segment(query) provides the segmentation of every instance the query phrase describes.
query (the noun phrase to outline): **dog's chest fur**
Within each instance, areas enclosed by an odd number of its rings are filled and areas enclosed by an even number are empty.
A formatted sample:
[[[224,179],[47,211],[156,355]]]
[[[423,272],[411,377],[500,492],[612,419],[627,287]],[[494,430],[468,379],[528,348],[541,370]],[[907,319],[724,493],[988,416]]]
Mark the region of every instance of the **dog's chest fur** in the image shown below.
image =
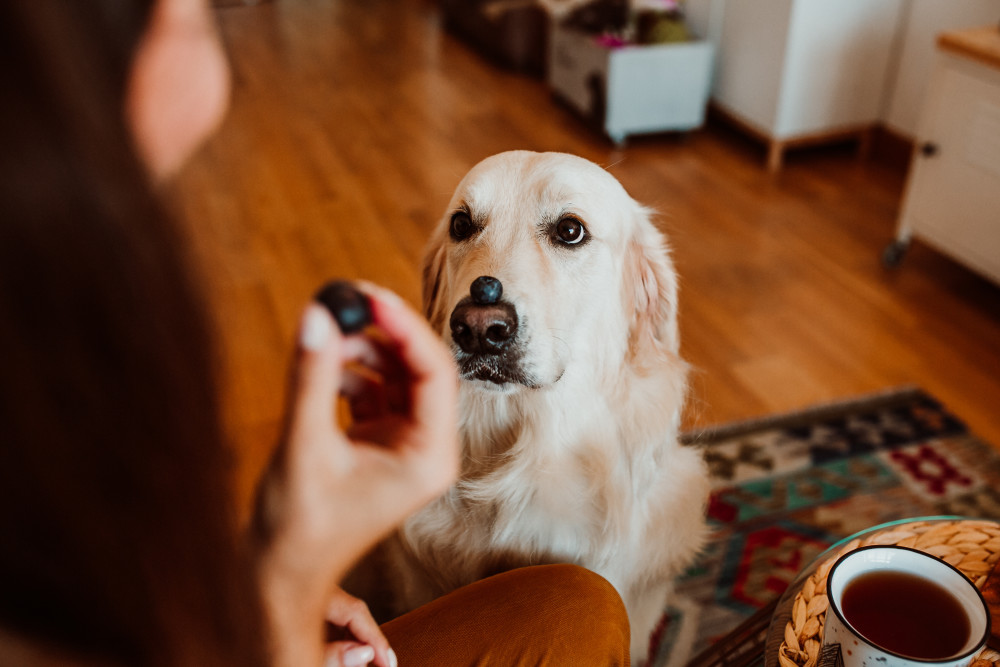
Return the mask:
[[[621,545],[643,533],[645,494],[656,486],[649,477],[656,466],[642,466],[622,444],[615,419],[609,418],[610,407],[598,397],[551,395],[541,400],[466,392],[463,396],[463,435],[465,458],[462,481],[443,498],[410,521],[404,533],[425,558],[449,564],[443,569],[430,564],[432,570],[450,572],[453,579],[444,588],[465,584],[492,573],[515,566],[548,562],[577,562],[604,571],[614,562],[621,566]],[[578,408],[567,412],[567,400]]]

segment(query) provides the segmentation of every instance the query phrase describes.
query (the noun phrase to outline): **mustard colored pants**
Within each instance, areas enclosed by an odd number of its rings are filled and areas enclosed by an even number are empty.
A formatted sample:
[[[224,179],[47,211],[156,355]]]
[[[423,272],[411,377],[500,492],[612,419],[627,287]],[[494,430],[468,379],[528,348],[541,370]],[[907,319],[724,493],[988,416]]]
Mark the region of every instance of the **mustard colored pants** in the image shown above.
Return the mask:
[[[570,667],[629,666],[629,625],[624,605],[615,589],[600,576],[575,565],[544,565],[513,570],[473,583],[385,624],[382,628],[399,659],[400,667],[431,667],[564,665]]]

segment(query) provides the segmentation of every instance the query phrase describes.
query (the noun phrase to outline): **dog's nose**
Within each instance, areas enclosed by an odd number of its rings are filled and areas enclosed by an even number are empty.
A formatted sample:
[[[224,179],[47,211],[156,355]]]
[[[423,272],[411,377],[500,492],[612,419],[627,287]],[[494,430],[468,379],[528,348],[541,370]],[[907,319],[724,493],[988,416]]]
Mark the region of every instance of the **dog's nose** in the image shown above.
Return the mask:
[[[481,305],[489,305],[496,304],[500,299],[502,295],[503,289],[502,283],[496,278],[491,276],[480,276],[471,284],[470,293],[474,303]]]
[[[518,326],[516,313],[511,305],[506,303],[494,303],[483,305],[464,299],[453,311],[450,318],[450,326],[453,340],[464,352],[472,354],[500,354],[510,343],[516,333]]]

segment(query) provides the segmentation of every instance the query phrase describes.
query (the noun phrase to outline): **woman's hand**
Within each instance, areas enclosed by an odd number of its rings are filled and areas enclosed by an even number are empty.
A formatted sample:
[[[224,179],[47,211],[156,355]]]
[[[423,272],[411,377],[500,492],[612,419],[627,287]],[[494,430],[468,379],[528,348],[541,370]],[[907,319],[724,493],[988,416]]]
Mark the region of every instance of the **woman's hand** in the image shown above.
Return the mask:
[[[320,304],[309,304],[303,317],[286,432],[260,488],[253,530],[256,563],[280,664],[318,665],[324,616],[331,599],[336,599],[338,582],[354,562],[408,516],[448,489],[458,471],[457,416],[457,377],[451,356],[423,319],[391,292],[364,284],[372,308],[373,326],[362,334],[343,337],[328,312]],[[348,407],[338,410],[338,399],[344,399]]]
[[[327,644],[324,667],[359,667],[363,665],[373,664],[379,667],[398,667],[397,659],[388,642],[365,603],[337,588],[327,608],[326,620],[340,632],[348,635],[349,639],[339,639]]]

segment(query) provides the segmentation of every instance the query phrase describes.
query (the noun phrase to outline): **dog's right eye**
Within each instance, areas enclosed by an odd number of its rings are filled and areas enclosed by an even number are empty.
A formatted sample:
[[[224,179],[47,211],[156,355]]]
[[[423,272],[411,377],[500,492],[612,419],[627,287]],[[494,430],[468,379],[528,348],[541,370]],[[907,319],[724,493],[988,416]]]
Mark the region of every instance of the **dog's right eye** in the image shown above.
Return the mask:
[[[585,228],[581,222],[574,217],[568,216],[559,220],[555,228],[555,235],[560,243],[571,246],[579,245],[586,239],[587,233]]]
[[[459,241],[467,239],[474,234],[477,230],[468,213],[464,211],[459,211],[453,214],[450,224],[450,235],[453,240]]]

